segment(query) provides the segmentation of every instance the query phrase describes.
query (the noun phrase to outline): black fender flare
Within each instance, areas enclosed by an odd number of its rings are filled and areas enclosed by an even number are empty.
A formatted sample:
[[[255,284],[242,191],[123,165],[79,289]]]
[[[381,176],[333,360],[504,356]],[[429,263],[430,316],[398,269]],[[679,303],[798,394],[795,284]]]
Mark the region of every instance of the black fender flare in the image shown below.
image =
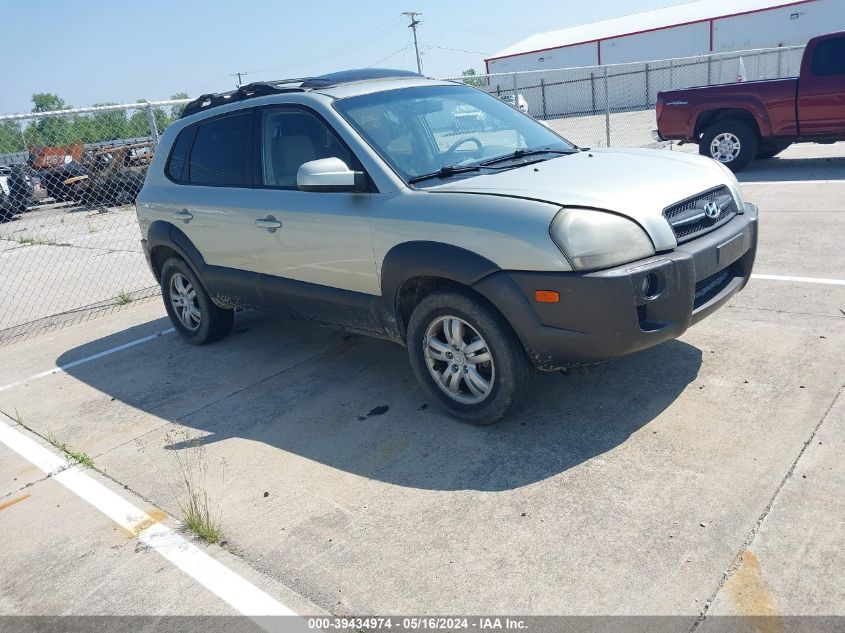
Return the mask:
[[[447,280],[471,287],[479,281],[499,271],[499,266],[481,255],[460,247],[444,243],[429,241],[414,241],[397,244],[386,253],[381,266],[381,284],[383,305],[391,326],[395,325],[395,332],[404,340],[405,336],[403,320],[400,308],[400,293],[404,284],[417,277],[433,277]]]
[[[199,279],[207,292],[209,291],[204,276],[207,266],[201,254],[184,232],[172,224],[162,220],[156,220],[151,223],[147,232],[147,246],[156,279],[160,282],[160,271],[156,265],[156,250],[161,247],[166,247],[176,252],[188,264]]]

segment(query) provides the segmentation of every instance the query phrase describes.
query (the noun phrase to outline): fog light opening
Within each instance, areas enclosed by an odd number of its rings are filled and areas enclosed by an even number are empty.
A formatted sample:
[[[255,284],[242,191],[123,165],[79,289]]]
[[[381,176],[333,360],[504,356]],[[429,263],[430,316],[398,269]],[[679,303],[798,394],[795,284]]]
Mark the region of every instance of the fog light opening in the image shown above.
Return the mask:
[[[646,299],[654,299],[661,293],[661,287],[660,280],[657,274],[652,272],[647,274],[643,279],[641,285],[641,290],[642,296]]]

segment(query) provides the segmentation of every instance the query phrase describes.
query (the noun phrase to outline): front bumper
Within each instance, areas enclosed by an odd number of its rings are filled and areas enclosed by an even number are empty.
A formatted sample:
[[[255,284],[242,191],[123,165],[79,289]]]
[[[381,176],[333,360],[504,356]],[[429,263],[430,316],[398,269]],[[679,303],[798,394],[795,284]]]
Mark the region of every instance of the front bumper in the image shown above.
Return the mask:
[[[501,271],[479,281],[473,286],[499,308],[515,330],[536,367],[548,370],[600,362],[647,348],[678,337],[689,327],[709,315],[745,286],[751,274],[757,247],[757,207],[746,202],[745,212],[714,231],[677,247],[674,251],[606,270],[586,273],[558,273]],[[533,297],[536,290],[549,290],[559,292],[560,303],[537,303]],[[650,275],[657,292],[644,296],[643,281]]]

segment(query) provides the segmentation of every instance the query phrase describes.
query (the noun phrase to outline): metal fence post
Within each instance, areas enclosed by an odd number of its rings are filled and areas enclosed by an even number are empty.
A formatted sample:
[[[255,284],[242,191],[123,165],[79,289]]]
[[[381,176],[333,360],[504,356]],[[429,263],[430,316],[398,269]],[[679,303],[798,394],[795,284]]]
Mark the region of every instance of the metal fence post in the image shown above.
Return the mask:
[[[645,105],[648,106],[650,105],[650,96],[649,67],[650,69],[648,62],[645,65]]]
[[[670,58],[669,65],[669,90],[674,89],[674,60]]]
[[[545,83],[543,78],[541,78],[540,81],[541,94],[542,104],[542,114],[544,119],[548,118],[547,117],[546,97],[545,88]]]
[[[595,90],[594,73],[590,72],[591,101],[592,108],[590,112],[595,113],[596,111],[596,97]]]
[[[157,123],[156,123],[154,110],[152,104],[148,103],[146,105],[146,111],[148,123],[150,131],[150,135],[157,146],[159,142],[159,132],[157,128]]]
[[[517,80],[517,74],[513,72],[513,87],[514,107],[519,109],[518,93]]]
[[[707,85],[712,85],[712,64],[713,58],[712,54],[708,55],[707,64]]]
[[[610,121],[610,102],[608,84],[608,76],[607,65],[603,65],[604,77],[605,107],[606,140],[606,146],[610,147],[611,140]]]

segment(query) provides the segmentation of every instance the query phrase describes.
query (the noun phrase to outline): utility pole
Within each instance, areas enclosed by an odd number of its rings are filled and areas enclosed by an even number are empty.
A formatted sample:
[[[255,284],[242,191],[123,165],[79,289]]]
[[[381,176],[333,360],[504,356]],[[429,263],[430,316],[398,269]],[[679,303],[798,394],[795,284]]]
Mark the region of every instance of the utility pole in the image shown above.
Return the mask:
[[[418,73],[422,74],[422,64],[418,44],[416,26],[422,22],[415,18],[423,14],[419,12],[408,11],[402,13],[410,18],[411,22],[409,26],[413,31],[414,43],[416,54],[416,58]]]
[[[231,73],[229,76],[235,77],[236,75],[238,81],[237,82],[237,86],[238,88],[242,86],[242,76],[244,76],[248,74],[248,72],[238,72],[234,73]]]

